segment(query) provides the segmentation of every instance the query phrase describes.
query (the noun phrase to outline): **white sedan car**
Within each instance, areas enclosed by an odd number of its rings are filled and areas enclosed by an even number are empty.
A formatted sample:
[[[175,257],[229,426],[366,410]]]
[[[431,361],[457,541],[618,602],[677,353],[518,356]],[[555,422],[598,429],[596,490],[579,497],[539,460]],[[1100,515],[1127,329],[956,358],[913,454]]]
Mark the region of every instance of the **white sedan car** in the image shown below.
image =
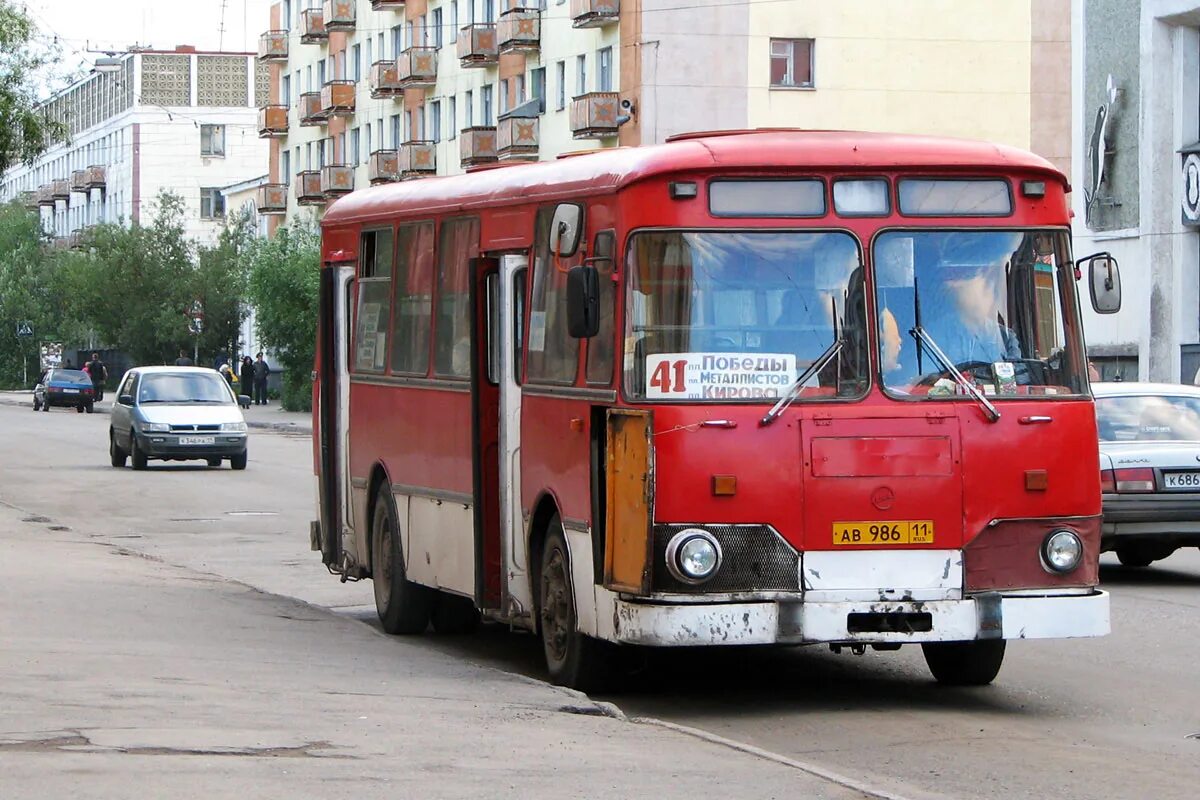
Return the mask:
[[[1119,382],[1091,384],[1096,400],[1100,453],[1103,508],[1102,551],[1115,550],[1122,565],[1142,567],[1170,555],[1179,547],[1200,546],[1200,387],[1172,384]]]

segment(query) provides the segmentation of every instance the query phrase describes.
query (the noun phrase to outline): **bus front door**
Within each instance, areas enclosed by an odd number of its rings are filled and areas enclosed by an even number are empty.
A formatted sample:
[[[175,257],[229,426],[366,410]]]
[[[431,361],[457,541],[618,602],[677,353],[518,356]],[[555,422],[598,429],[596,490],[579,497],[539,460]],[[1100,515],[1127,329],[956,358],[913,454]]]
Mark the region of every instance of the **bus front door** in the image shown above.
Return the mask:
[[[321,271],[318,334],[318,356],[319,360],[317,464],[320,523],[312,547],[321,550],[323,563],[335,569],[344,568],[346,552],[357,555],[349,518],[348,425],[349,389],[348,360],[350,312],[349,305],[354,269],[352,265],[331,265]]]

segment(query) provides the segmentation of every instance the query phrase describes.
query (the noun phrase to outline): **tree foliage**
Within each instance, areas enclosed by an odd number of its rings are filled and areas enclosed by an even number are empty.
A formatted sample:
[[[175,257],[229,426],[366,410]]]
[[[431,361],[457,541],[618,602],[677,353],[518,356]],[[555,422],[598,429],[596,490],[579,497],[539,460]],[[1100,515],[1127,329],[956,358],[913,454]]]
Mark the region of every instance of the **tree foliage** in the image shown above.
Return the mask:
[[[31,161],[43,152],[49,144],[65,136],[65,126],[59,121],[47,118],[38,107],[37,88],[39,84],[38,78],[43,69],[54,64],[54,50],[40,46],[36,40],[37,29],[28,15],[9,0],[0,0],[0,174],[19,161]]]
[[[272,240],[254,240],[248,249],[249,279],[249,296],[256,309],[258,332],[265,345],[276,351],[285,369],[284,377],[283,406],[290,410],[311,410],[311,371],[314,364],[319,282],[319,236],[315,230],[301,226],[281,227]]]
[[[32,372],[31,380],[37,376],[37,342],[47,334],[54,334],[61,323],[60,303],[52,263],[44,246],[36,213],[16,203],[0,205],[0,386],[18,386],[22,383],[24,361],[27,373]],[[17,338],[16,326],[24,321],[32,326],[35,337]]]

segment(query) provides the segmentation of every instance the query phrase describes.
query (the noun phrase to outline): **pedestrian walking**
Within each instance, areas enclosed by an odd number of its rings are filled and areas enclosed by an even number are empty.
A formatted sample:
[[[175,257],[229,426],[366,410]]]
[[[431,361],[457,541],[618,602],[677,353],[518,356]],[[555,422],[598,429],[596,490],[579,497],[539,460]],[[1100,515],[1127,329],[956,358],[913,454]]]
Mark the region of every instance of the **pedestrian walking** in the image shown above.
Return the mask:
[[[255,370],[253,361],[249,355],[243,357],[240,367],[240,380],[241,384],[240,389],[241,394],[249,396],[253,395],[254,378]]]
[[[229,385],[232,386],[234,380],[232,368],[227,360],[222,359],[219,369],[220,374],[224,377]]]
[[[175,362],[175,366],[183,366],[188,367],[193,366],[193,362],[191,358],[187,356],[185,350],[179,350],[179,356]]]
[[[85,365],[89,376],[93,384],[95,401],[103,401],[104,389],[108,375],[106,366],[103,361],[99,358],[98,353],[94,352],[91,355],[91,360]]]
[[[259,352],[256,357],[256,361],[253,366],[254,370],[254,401],[256,405],[268,405],[267,390],[267,382],[270,371],[269,366],[263,357],[263,353]]]

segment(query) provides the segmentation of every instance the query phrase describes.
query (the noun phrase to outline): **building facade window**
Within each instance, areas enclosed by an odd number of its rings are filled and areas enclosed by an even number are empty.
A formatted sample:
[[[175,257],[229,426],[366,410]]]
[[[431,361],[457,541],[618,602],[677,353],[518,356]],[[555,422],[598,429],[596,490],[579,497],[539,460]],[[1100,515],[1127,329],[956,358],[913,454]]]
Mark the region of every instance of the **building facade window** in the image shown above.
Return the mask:
[[[480,109],[481,125],[486,127],[493,125],[493,88],[491,84],[486,84],[480,87]]]
[[[465,121],[464,128],[471,128],[474,124],[474,113],[473,92],[469,90],[464,94],[464,107]]]
[[[201,156],[225,156],[224,134],[226,129],[223,125],[205,124],[200,126],[201,130]]]
[[[215,219],[223,216],[225,211],[225,204],[224,197],[219,188],[201,188],[201,201],[200,216],[204,219]]]
[[[399,114],[395,114],[390,117],[392,149],[398,149],[402,142],[401,135],[401,118]]]
[[[586,55],[580,55],[576,57],[576,96],[580,96],[586,93],[587,76],[586,65]]]
[[[281,151],[280,174],[279,182],[286,183],[290,182],[291,172],[291,152],[285,149]]]
[[[546,72],[544,67],[539,67],[532,70],[530,74],[531,90],[532,97],[538,101],[538,109],[539,113],[544,113],[546,109]]]
[[[428,124],[428,139],[434,142],[441,142],[441,101],[431,101],[429,105]]]
[[[770,84],[772,88],[810,88],[814,87],[813,76],[813,39],[770,39]]]
[[[361,60],[361,45],[355,44],[352,51],[352,77],[356,82],[361,80],[362,61]]]
[[[365,125],[365,150],[368,155],[373,152],[373,130],[371,122]]]
[[[556,64],[556,110],[560,111],[565,108],[566,92],[566,76],[565,61],[558,61]]]
[[[350,130],[350,150],[347,162],[352,166],[357,166],[360,162],[360,143],[361,131],[357,128]]]
[[[441,48],[443,45],[443,32],[442,28],[443,20],[443,13],[441,7],[433,9],[430,13],[432,28],[432,45],[436,48]]]
[[[597,75],[598,81],[597,90],[604,92],[612,91],[612,47],[607,47],[597,51]]]
[[[456,42],[459,24],[458,9],[458,0],[451,0],[449,7],[449,18],[448,41],[452,43]]]
[[[495,14],[495,0],[482,0],[483,23],[493,23],[496,21]]]
[[[291,100],[291,79],[289,75],[283,75],[281,79],[281,90],[280,97],[281,103],[285,105],[290,104]]]
[[[510,85],[510,80],[506,78],[500,80],[500,101],[499,110],[502,115],[510,109],[509,97]]]
[[[448,98],[448,120],[449,126],[448,135],[448,139],[455,140],[457,133],[457,96],[452,96]]]

